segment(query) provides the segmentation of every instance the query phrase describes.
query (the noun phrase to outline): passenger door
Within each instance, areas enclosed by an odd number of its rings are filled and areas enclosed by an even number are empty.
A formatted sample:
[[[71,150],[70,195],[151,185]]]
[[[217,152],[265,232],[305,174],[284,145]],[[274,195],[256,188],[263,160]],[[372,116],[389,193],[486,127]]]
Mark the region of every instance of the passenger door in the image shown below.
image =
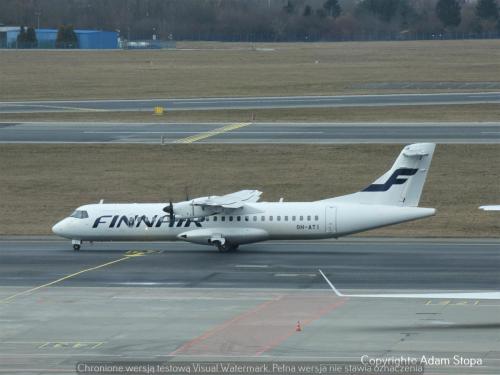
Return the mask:
[[[325,232],[328,233],[335,234],[337,230],[336,225],[336,207],[332,206],[326,206],[325,211]]]

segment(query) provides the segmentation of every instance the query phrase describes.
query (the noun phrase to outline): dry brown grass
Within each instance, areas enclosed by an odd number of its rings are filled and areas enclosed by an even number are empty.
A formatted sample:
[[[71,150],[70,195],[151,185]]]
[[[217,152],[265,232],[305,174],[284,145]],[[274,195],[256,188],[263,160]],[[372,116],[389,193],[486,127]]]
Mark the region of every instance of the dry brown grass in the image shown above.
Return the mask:
[[[500,73],[500,40],[470,40],[466,41],[311,43],[269,44],[256,46],[275,48],[274,52],[253,50],[249,44],[208,44],[206,50],[108,51],[0,51],[0,100],[92,98],[131,98],[229,96],[294,95],[325,95],[369,92],[350,88],[355,84],[378,82],[438,81],[471,82],[496,80]],[[223,50],[212,47],[222,46]]]
[[[430,121],[455,122],[500,121],[500,104],[472,104],[468,105],[422,106],[339,108],[303,108],[281,109],[247,110],[176,111],[171,111],[162,116],[156,116],[148,112],[87,112],[65,113],[36,113],[5,114],[1,116],[2,121],[91,121],[104,122],[108,121],[121,122],[232,122],[251,121],[255,114],[255,122],[379,122],[383,121],[396,122],[413,122]]]
[[[400,151],[400,145],[339,145],[331,146],[309,145],[172,145],[165,146],[125,145],[2,145],[0,152],[2,171],[0,178],[0,234],[45,234],[50,232],[51,225],[79,205],[103,198],[107,201],[144,202],[179,200],[183,198],[184,187],[189,186],[192,196],[227,193],[241,188],[256,188],[264,191],[263,200],[276,200],[283,195],[286,200],[313,200],[356,191],[368,184],[385,171]],[[432,218],[376,231],[368,234],[403,236],[499,236],[500,228],[499,214],[480,212],[477,208],[480,204],[500,202],[500,169],[500,145],[440,145],[437,149],[421,205],[438,208],[438,215]]]

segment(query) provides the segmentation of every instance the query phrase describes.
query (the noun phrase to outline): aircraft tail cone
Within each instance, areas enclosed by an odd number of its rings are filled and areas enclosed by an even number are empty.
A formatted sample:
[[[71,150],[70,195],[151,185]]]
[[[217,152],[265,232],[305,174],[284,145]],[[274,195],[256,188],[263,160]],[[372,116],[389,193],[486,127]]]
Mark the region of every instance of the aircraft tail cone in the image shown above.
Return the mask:
[[[295,331],[296,329],[296,332],[301,332],[302,330],[300,321],[297,321],[296,327]]]

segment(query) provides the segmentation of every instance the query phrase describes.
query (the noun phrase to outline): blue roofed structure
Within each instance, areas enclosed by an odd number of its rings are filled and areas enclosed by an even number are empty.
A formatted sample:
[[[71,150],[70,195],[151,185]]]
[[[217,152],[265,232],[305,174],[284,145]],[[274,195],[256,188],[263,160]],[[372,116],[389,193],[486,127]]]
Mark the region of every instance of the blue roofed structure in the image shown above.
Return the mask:
[[[79,44],[79,48],[84,49],[114,49],[118,48],[118,33],[111,31],[82,30],[75,30],[77,35]]]
[[[118,43],[118,33],[114,31],[88,30],[77,29],[75,31],[77,36],[79,49],[115,49],[119,48]],[[56,48],[56,42],[58,30],[56,29],[35,29],[38,42],[38,48]],[[4,27],[4,36],[0,35],[0,48],[17,48],[17,36],[20,30],[20,27]],[[0,30],[1,35],[2,30]]]

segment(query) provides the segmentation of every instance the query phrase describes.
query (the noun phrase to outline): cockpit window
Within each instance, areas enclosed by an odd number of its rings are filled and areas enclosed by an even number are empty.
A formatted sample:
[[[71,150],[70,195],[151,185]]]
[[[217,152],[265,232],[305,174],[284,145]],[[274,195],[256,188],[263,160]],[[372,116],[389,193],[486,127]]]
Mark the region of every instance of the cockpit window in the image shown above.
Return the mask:
[[[88,214],[87,211],[77,210],[70,215],[70,217],[72,217],[80,219],[88,218]]]

